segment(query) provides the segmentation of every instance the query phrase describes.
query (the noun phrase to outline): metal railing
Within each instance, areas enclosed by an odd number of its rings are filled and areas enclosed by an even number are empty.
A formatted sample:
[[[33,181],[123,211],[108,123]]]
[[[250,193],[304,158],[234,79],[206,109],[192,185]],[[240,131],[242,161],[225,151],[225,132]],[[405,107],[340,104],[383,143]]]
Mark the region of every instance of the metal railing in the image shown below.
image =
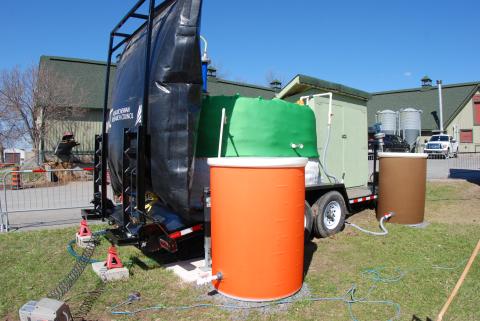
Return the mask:
[[[427,179],[462,179],[476,181],[480,181],[480,152],[460,152],[456,154],[446,157],[441,154],[430,154],[427,161]],[[369,161],[370,175],[372,171],[373,155],[368,156]]]
[[[12,213],[17,221],[25,223],[34,219],[39,219],[40,215],[34,215],[34,212],[59,210],[79,208],[88,208],[92,207],[91,201],[93,194],[92,172],[94,168],[77,168],[73,169],[56,169],[12,170],[4,173],[1,186],[3,189],[0,193],[0,231],[8,231],[12,223]],[[52,217],[53,220],[58,219],[62,219],[61,215]],[[23,214],[22,216],[17,215],[16,213]]]

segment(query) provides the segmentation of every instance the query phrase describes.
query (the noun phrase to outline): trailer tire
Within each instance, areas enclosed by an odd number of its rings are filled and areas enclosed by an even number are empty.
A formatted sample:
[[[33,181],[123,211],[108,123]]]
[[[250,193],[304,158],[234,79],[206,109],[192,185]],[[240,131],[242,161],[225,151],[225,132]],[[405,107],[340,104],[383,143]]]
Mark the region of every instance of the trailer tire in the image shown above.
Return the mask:
[[[314,221],[312,209],[308,203],[309,202],[305,201],[304,222],[304,239],[305,243],[313,239],[313,232],[312,232]]]
[[[344,198],[338,191],[330,191],[318,199],[314,205],[314,212],[315,216],[314,223],[314,233],[315,237],[326,238],[339,232],[343,229],[347,211]]]

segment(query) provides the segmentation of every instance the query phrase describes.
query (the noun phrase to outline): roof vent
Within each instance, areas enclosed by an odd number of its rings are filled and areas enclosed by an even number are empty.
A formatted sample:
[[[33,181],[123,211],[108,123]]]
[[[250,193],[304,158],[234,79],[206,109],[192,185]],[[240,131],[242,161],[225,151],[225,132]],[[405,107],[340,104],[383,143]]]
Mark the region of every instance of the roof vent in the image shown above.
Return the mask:
[[[275,79],[270,82],[270,87],[276,91],[280,91],[282,86],[282,84],[280,80],[276,79]]]
[[[427,88],[432,87],[432,80],[426,75],[421,79],[422,87],[423,88]]]
[[[208,66],[207,72],[207,76],[210,77],[216,78],[217,76],[217,70],[214,66],[210,65],[211,66]]]

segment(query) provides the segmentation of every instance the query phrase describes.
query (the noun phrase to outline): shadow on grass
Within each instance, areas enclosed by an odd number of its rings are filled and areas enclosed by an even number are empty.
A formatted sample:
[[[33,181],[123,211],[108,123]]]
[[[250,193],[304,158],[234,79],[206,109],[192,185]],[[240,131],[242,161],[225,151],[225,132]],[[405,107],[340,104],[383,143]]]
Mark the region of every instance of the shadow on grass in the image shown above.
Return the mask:
[[[304,260],[303,277],[305,278],[307,274],[312,261],[313,255],[316,252],[317,248],[317,244],[311,241],[307,241],[309,242],[305,243],[304,256]]]
[[[412,319],[411,321],[432,321],[434,320],[428,317],[426,317],[426,319],[419,318],[418,316],[414,315],[413,314]]]
[[[77,320],[85,321],[90,320],[86,318],[92,309],[93,306],[101,295],[102,295],[105,290],[106,284],[105,282],[99,280],[96,285],[95,289],[92,291],[85,292],[86,296],[84,300],[81,303],[79,307],[74,309],[72,315],[73,313],[73,319],[79,321]]]
[[[158,268],[164,265],[176,262],[190,260],[190,259],[201,258],[204,256],[204,244],[203,246],[204,239],[202,235],[185,240],[178,244],[178,251],[174,253],[170,253],[164,250],[161,250],[156,252],[144,253],[147,256],[148,260],[143,260],[137,257],[131,257],[130,259],[133,265],[137,266],[143,270],[150,270]],[[150,259],[152,261],[157,264],[154,266],[147,264]]]

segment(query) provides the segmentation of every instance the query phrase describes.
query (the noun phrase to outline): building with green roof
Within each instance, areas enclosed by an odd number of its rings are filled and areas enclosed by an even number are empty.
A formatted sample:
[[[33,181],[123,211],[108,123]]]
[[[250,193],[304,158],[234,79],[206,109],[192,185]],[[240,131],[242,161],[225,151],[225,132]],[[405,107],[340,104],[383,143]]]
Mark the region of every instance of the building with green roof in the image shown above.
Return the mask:
[[[79,105],[71,113],[70,119],[60,119],[49,125],[48,135],[44,139],[42,152],[48,155],[52,153],[64,132],[70,131],[74,133],[77,141],[81,144],[73,150],[78,155],[92,155],[94,150],[94,134],[101,134],[102,110],[103,106],[106,69],[106,63],[102,61],[51,56],[41,56],[39,65],[39,69],[46,68],[63,80],[70,82],[78,96]],[[209,93],[214,96],[239,94],[245,97],[261,97],[265,99],[271,99],[275,97],[275,89],[267,87],[238,82],[217,78],[214,73],[210,73],[208,79]],[[112,66],[110,79],[113,81],[115,74],[115,65]]]
[[[368,125],[372,126],[376,121],[376,112],[384,110],[400,111],[405,108],[415,108],[423,111],[421,118],[422,134],[425,139],[439,130],[438,99],[438,89],[427,76],[422,79],[422,87],[370,93],[344,85],[300,74],[296,76],[281,89],[279,82],[272,82],[272,86],[268,87],[227,80],[216,77],[216,71],[213,67],[209,69],[208,86],[211,96],[240,94],[245,97],[261,97],[265,99],[279,98],[291,102],[297,102],[301,97],[330,92],[333,92],[333,104],[337,110],[344,108],[355,108],[368,114]],[[45,139],[42,149],[44,153],[51,153],[65,131],[72,131],[81,145],[76,148],[76,153],[92,155],[94,135],[101,132],[102,111],[103,105],[106,63],[102,61],[50,56],[41,56],[39,68],[47,68],[66,80],[71,82],[79,96],[83,96],[82,103],[72,111],[70,119],[60,119],[50,126],[49,134]],[[443,118],[445,131],[460,141],[460,152],[480,152],[480,82],[463,83],[443,85]],[[315,104],[324,105],[328,103],[326,96],[315,100]],[[110,75],[113,82],[115,71],[114,64]]]
[[[443,108],[443,126],[446,132],[451,135],[460,142],[459,152],[480,152],[480,82],[466,82],[468,83],[448,84],[442,86]],[[423,141],[433,134],[438,133],[440,128],[439,119],[439,104],[438,87],[432,85],[432,80],[425,76],[422,80],[421,87],[408,89],[396,90],[372,93],[367,105],[368,107],[368,118],[370,127],[376,122],[375,116],[378,111],[387,110],[399,111],[406,108],[414,108],[424,111],[421,115],[421,122]]]

